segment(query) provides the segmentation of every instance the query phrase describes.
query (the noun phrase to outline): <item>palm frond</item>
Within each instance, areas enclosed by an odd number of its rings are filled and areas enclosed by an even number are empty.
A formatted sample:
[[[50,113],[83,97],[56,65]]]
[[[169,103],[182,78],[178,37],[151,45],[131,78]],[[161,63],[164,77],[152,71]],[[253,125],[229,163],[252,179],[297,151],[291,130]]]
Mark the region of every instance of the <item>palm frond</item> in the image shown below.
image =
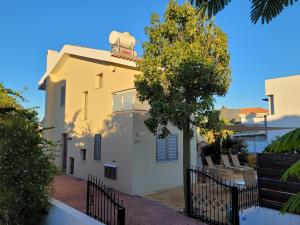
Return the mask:
[[[252,22],[256,24],[260,18],[263,25],[265,23],[268,23],[282,12],[284,8],[289,6],[298,1],[299,0],[252,0],[251,13],[250,17]]]
[[[269,145],[268,145],[264,151],[264,152],[275,153],[289,153],[300,152],[300,128],[296,128],[298,129],[293,130],[282,136],[273,142]]]
[[[300,160],[299,160],[290,167],[288,169],[283,175],[281,179],[283,180],[287,180],[289,178],[295,178],[300,180]]]
[[[251,10],[250,17],[252,22],[256,24],[260,19],[263,25],[265,23],[268,23],[274,18],[280,14],[283,10],[285,8],[293,4],[299,0],[252,0],[251,3]],[[198,10],[204,10],[206,11],[208,16],[211,17],[215,15],[220,11],[224,9],[226,5],[227,5],[232,1],[230,0],[190,0],[190,3],[195,6]]]
[[[231,0],[190,0],[191,4],[195,6],[198,10],[203,10],[207,11],[207,14],[210,18],[215,15],[220,11],[224,9],[227,4],[231,2]]]
[[[282,213],[288,212],[291,213],[300,214],[300,192],[297,193],[297,194],[289,198],[289,199],[284,205],[280,211]]]

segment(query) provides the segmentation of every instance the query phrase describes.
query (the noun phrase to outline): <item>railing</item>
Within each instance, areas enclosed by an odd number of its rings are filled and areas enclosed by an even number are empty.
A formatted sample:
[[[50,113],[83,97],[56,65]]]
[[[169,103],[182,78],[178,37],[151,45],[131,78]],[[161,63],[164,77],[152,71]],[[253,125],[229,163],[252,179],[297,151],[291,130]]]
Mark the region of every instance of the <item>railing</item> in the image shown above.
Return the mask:
[[[257,187],[249,188],[235,186],[233,183],[221,178],[220,176],[206,172],[197,168],[188,170],[188,198],[189,202],[187,210],[189,216],[198,219],[200,219],[213,224],[226,225],[239,225],[239,211],[249,207],[258,205],[258,194]]]
[[[244,187],[239,187],[238,192],[238,197],[239,211],[241,211],[248,208],[259,205],[258,196],[258,186],[253,186],[255,187],[242,188]]]
[[[99,221],[108,225],[125,225],[125,208],[123,205],[123,201],[119,199],[112,190],[112,189],[103,184],[100,180],[93,176],[89,176],[87,182],[87,192],[86,211],[87,215]]]

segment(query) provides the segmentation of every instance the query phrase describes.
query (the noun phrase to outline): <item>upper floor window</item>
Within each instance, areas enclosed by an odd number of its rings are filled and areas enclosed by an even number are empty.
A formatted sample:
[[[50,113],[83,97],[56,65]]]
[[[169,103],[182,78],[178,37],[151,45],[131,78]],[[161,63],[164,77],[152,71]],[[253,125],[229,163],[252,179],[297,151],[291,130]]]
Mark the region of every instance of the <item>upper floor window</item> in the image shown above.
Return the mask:
[[[141,103],[137,97],[136,92],[134,89],[129,89],[131,90],[128,90],[117,92],[113,94],[113,112],[123,111],[132,110],[149,110],[150,107],[147,101],[142,102]]]
[[[101,134],[95,134],[94,139],[94,160],[101,160]]]
[[[156,139],[156,160],[159,161],[173,161],[178,159],[178,149],[177,138],[177,134],[171,134],[164,138],[163,139],[158,137]]]
[[[83,120],[87,120],[88,112],[88,92],[86,91],[87,92],[83,92],[82,97],[82,101],[83,101],[82,105],[83,115],[82,113],[83,117]]]
[[[60,106],[63,107],[65,106],[65,100],[66,90],[66,86],[65,85],[61,87],[61,91],[60,95],[61,93],[60,98]]]
[[[96,88],[102,88],[103,86],[103,73],[101,73],[97,75],[96,78]]]
[[[134,98],[135,92],[129,91],[131,92],[122,92],[114,94],[113,95],[113,110],[114,112],[121,111],[132,110],[133,108],[134,102]]]
[[[268,98],[269,103],[269,107],[270,115],[274,115],[274,95],[269,95]]]

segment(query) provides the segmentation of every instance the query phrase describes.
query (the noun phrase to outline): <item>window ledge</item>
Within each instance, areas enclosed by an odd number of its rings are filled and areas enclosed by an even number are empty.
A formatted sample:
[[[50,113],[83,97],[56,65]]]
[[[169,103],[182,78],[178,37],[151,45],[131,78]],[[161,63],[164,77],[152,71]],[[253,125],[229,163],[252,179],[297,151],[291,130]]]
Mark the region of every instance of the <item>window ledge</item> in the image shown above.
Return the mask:
[[[157,163],[166,163],[177,162],[180,160],[176,159],[174,160],[156,160]]]

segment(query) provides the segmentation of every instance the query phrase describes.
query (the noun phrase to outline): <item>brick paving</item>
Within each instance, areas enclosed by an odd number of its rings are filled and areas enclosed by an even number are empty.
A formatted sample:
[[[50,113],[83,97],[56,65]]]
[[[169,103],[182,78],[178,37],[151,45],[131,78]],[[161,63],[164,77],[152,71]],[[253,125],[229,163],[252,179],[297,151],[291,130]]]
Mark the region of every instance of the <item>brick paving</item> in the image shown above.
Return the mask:
[[[152,200],[137,196],[130,196],[123,193],[117,192],[121,199],[123,199],[126,210],[126,225],[205,225],[206,223],[192,219],[186,216],[179,213],[179,212],[160,203]],[[65,175],[55,176],[53,183],[53,197],[64,203],[85,213],[86,195],[86,181],[69,176]]]

